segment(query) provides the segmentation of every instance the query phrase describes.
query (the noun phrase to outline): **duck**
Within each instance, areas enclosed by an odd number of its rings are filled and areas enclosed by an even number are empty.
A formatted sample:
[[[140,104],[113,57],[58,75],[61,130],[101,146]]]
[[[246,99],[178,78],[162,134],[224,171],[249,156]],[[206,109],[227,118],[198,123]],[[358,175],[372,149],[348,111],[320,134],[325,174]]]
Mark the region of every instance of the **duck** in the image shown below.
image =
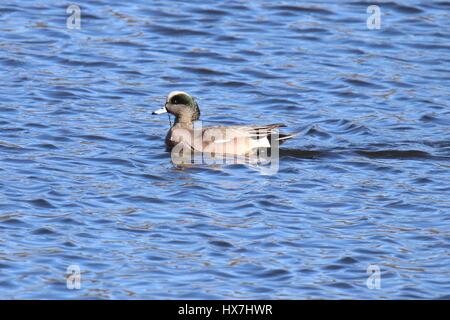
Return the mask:
[[[151,113],[154,115],[160,115],[166,113],[172,114],[175,118],[174,124],[170,128],[165,137],[165,143],[169,151],[176,147],[202,153],[206,152],[215,154],[238,155],[244,156],[252,154],[261,148],[272,148],[287,141],[297,135],[296,133],[290,134],[285,134],[279,133],[279,128],[286,127],[283,123],[279,123],[260,125],[223,125],[203,127],[200,120],[200,109],[196,99],[189,94],[183,91],[173,91],[168,94],[164,106]]]

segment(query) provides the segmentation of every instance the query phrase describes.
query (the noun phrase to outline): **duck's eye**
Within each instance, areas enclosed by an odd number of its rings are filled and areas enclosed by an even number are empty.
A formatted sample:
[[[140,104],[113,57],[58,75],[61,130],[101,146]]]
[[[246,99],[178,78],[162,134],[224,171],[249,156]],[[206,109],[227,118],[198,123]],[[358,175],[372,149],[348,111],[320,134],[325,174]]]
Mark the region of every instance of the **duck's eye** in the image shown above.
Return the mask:
[[[180,103],[180,99],[177,97],[175,97],[171,99],[171,103],[174,104],[179,104]]]

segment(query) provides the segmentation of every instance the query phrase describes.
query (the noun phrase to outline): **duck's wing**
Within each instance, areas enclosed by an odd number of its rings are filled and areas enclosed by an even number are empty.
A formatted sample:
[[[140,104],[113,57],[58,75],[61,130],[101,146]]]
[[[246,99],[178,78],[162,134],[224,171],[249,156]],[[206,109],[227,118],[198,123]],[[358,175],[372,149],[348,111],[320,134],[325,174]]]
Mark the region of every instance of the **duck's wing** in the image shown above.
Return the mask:
[[[249,154],[257,148],[269,148],[272,146],[273,138],[275,138],[280,144],[294,135],[279,134],[277,129],[286,125],[282,124],[269,124],[267,125],[233,126],[220,126],[203,128],[202,139],[203,137],[203,150],[211,152],[233,154]]]
[[[275,129],[282,127],[287,127],[281,123],[276,124],[260,125],[248,125],[226,126],[217,126],[207,127],[203,129],[203,138],[208,140],[209,136],[214,143],[223,143],[228,142],[235,139],[245,138],[258,139],[263,139],[275,133]]]

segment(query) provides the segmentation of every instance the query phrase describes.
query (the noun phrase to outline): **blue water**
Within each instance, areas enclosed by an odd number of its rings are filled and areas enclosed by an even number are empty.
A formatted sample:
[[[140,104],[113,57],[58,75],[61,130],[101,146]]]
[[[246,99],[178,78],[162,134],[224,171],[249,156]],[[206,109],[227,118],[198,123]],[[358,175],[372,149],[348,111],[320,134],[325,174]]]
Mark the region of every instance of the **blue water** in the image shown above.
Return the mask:
[[[1,1],[0,10],[0,298],[80,299],[185,299],[267,299],[354,298],[375,299],[450,298],[450,3],[442,1],[332,1],[327,5],[317,1],[101,1],[75,1],[81,8],[81,29],[67,29],[67,4],[45,1]],[[245,165],[174,167],[163,144],[169,125],[167,116],[153,117],[150,112],[162,106],[171,90],[185,90],[197,98],[205,125],[281,122],[301,134],[281,147],[279,172],[266,176]],[[374,2],[381,8],[381,29],[368,30],[366,7]],[[72,264],[81,268],[81,290],[69,290],[66,285],[66,269]],[[367,285],[369,264],[380,267],[380,288],[370,289]]]

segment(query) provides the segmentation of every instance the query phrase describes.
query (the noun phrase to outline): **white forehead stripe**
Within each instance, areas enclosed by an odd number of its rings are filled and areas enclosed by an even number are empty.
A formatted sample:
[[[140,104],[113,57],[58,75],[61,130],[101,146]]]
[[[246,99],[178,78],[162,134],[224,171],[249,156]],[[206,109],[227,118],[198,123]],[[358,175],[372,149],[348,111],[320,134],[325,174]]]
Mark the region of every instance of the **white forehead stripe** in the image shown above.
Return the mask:
[[[171,92],[170,92],[168,96],[166,101],[169,102],[172,97],[179,94],[183,94],[189,96],[189,97],[191,96],[187,93],[183,91],[173,91]]]

